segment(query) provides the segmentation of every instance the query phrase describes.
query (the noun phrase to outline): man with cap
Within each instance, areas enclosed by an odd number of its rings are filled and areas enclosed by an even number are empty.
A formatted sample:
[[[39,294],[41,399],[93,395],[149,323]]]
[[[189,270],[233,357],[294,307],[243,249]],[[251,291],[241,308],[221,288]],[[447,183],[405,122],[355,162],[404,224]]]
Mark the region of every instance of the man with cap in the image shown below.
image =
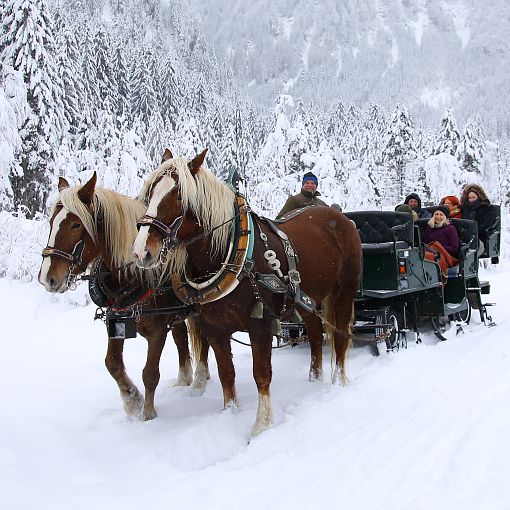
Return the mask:
[[[313,205],[318,205],[327,206],[327,204],[317,197],[321,194],[317,191],[318,181],[316,175],[311,172],[308,172],[304,174],[302,181],[302,190],[296,195],[289,197],[280,212],[278,213],[277,218],[284,216],[287,213],[295,209]]]
[[[405,199],[404,203],[410,206],[417,214],[419,219],[428,219],[432,216],[430,212],[422,208],[422,204],[421,199],[417,193],[410,193]]]

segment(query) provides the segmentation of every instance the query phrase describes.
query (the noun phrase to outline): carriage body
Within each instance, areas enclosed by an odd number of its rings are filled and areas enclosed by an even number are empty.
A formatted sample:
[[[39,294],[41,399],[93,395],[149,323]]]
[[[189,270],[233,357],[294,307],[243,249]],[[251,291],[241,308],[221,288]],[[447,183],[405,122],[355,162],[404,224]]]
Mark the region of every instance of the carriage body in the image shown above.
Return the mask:
[[[481,296],[490,292],[490,283],[480,281],[478,275],[478,234],[476,221],[457,219],[451,220],[457,230],[461,243],[458,265],[448,270],[447,279],[443,281],[438,263],[425,259],[423,243],[421,239],[428,220],[412,221],[410,214],[388,211],[346,212],[347,217],[355,223],[362,242],[363,262],[362,280],[355,304],[355,317],[354,332],[356,340],[373,343],[384,342],[389,350],[406,343],[406,333],[413,329],[419,339],[418,323],[424,319],[430,319],[436,335],[442,338],[441,326],[448,320],[469,321],[472,308],[479,310],[482,321],[490,320]],[[482,257],[497,261],[500,248],[500,221],[498,216]]]

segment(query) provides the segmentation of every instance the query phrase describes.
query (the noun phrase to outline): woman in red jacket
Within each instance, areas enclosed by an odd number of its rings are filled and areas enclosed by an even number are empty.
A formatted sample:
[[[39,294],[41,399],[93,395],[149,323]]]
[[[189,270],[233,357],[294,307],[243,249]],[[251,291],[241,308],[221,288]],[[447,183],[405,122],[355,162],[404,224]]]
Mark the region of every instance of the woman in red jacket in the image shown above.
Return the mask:
[[[461,209],[460,200],[456,196],[450,195],[451,196],[446,196],[441,199],[440,205],[446,205],[449,209],[449,213],[448,218],[452,219],[453,218],[462,218],[462,213]]]

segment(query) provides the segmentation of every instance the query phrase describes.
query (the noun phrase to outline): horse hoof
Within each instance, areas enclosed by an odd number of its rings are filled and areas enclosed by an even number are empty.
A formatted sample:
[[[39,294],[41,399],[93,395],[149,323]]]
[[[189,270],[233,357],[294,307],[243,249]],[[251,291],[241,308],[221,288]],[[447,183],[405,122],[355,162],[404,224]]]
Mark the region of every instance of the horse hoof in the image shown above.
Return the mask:
[[[193,380],[191,369],[192,368],[188,368],[182,369],[180,367],[177,379],[174,385],[174,387],[183,386],[189,386],[192,384]]]
[[[310,369],[309,376],[309,381],[311,382],[315,382],[317,381],[322,382],[323,380],[323,373],[322,369]]]
[[[129,394],[123,397],[123,401],[124,409],[127,415],[131,417],[139,417],[143,409],[144,401],[143,397],[137,389],[129,391]]]
[[[155,419],[157,416],[157,414],[155,410],[153,409],[149,411],[145,411],[145,409],[143,415],[143,420],[145,421],[149,421]]]
[[[195,384],[193,384],[192,387],[191,391],[191,395],[194,397],[202,397],[205,392],[205,385]]]
[[[261,433],[268,429],[272,427],[272,423],[270,420],[269,422],[261,421],[262,422],[256,421],[251,430],[251,437],[255,437],[259,435]]]

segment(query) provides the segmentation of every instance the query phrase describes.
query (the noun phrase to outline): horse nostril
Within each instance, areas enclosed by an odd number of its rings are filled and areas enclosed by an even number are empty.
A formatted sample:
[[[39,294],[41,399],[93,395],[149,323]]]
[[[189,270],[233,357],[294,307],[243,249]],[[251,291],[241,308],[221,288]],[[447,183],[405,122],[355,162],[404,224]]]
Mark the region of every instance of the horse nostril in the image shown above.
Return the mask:
[[[55,278],[51,277],[48,280],[49,285],[51,289],[56,289],[57,287],[57,282]]]
[[[150,251],[151,250],[146,250],[143,260],[144,264],[148,264],[151,260],[152,259],[152,255]]]

